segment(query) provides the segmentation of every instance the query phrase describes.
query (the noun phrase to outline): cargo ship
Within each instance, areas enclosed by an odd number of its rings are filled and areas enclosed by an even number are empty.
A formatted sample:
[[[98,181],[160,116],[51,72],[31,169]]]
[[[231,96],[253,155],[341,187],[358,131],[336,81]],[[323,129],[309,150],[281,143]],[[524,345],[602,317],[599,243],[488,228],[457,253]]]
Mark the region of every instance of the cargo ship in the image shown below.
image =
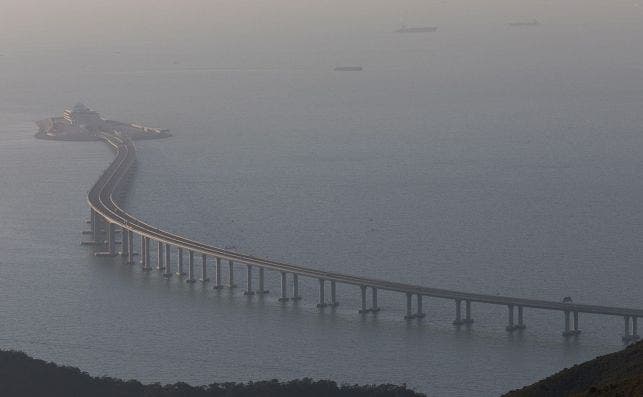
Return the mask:
[[[396,30],[395,33],[423,33],[436,32],[438,28],[436,27],[432,27],[428,26],[424,27],[412,27],[402,26],[401,28]]]
[[[345,71],[343,72],[350,71],[361,71],[364,69],[360,66],[338,66],[334,68],[334,71]]]
[[[73,107],[64,111],[62,117],[53,117],[35,122],[40,129],[35,136],[42,139],[59,140],[98,140],[101,133],[114,133],[124,135],[134,139],[147,139],[164,138],[171,135],[168,129],[152,128],[132,123],[127,123],[105,119],[97,112],[89,108],[82,103],[78,103]]]

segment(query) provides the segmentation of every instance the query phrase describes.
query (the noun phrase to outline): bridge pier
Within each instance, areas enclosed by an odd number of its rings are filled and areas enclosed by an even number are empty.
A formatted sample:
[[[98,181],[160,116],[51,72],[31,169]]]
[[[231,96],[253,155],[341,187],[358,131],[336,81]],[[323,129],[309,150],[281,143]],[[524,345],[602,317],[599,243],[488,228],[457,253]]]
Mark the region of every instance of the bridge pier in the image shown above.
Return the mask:
[[[206,254],[202,254],[202,260],[201,277],[199,281],[203,283],[209,282],[210,280],[207,276],[207,258]]]
[[[565,329],[562,335],[565,337],[575,336],[581,333],[578,328],[579,324],[578,323],[578,312],[574,311],[573,314],[573,329],[571,329],[570,322],[570,311],[566,310],[564,313],[564,323]]]
[[[366,288],[368,288],[364,285],[362,285],[360,286],[361,294],[361,308],[358,312],[358,313],[362,314],[369,313],[367,312],[371,311],[366,308]]]
[[[517,307],[518,315],[518,323],[515,327],[515,329],[520,330],[522,330],[526,328],[526,325],[524,324],[523,317],[523,306],[518,305],[520,306]]]
[[[331,297],[331,301],[329,305],[329,306],[334,307],[340,306],[339,305],[339,303],[336,298],[336,282],[333,280],[331,280],[330,283]]]
[[[319,302],[317,305],[318,308],[323,308],[327,306],[325,302],[325,285],[324,287],[325,280],[323,279],[319,279]]]
[[[264,280],[265,278],[264,274],[265,272],[263,267],[259,267],[259,277],[258,284],[259,282],[258,290],[255,292],[258,294],[266,294],[270,292],[264,288]]]
[[[156,266],[157,271],[160,271],[164,269],[163,258],[163,244],[160,240],[157,243],[157,268]]]
[[[94,212],[94,224],[93,228],[95,237],[95,241],[97,241],[100,239],[102,231],[103,231],[103,226],[104,218],[100,215],[98,213]]]
[[[129,230],[127,231],[128,239],[128,254],[127,264],[131,265],[132,264],[134,263],[134,245],[133,238],[134,240],[134,235],[133,231]]]
[[[506,327],[506,331],[511,332],[518,330],[522,330],[526,328],[523,318],[523,306],[518,305],[517,309],[518,315],[518,324],[514,324],[514,304],[510,304],[506,307],[508,307],[508,324]]]
[[[622,338],[622,341],[627,344],[634,342],[640,339],[638,334],[638,330],[637,317],[629,316],[624,316],[624,334]],[[630,319],[632,323],[631,334],[630,332]]]
[[[372,296],[371,309],[370,309],[372,313],[376,313],[380,311],[380,307],[378,305],[378,292],[377,288],[373,287],[371,287]]]
[[[281,296],[279,299],[280,302],[285,302],[289,300],[287,296],[287,273],[285,272],[281,272]]]
[[[372,297],[371,295],[372,303],[371,308],[367,308],[366,299],[366,294],[367,286],[360,286],[361,292],[361,310],[358,312],[362,314],[371,312],[372,313],[376,313],[381,310],[378,306],[377,288],[371,287]]]
[[[150,262],[150,240],[148,237],[144,237],[144,245],[143,243],[144,249],[143,270],[147,271],[151,271]]]
[[[217,257],[215,263],[215,284],[213,288],[214,289],[219,289],[223,288],[223,286],[221,282],[221,258]]]
[[[165,270],[163,274],[164,278],[169,278],[172,276],[171,267],[171,247],[169,244],[165,244]]]
[[[408,320],[412,319],[416,317],[412,312],[412,294],[410,293],[406,293],[406,314],[404,318]]]
[[[91,241],[82,241],[81,244],[84,245],[95,245],[95,246],[104,244],[104,239],[102,236],[103,231],[101,221],[103,220],[102,216],[101,216],[92,209],[90,209],[90,231],[83,231],[82,234],[89,234]]]
[[[630,325],[630,316],[624,316],[624,331],[622,339],[624,343],[628,343],[631,342]]]
[[[122,228],[121,235],[122,242],[121,247],[121,251],[120,253],[122,257],[124,257],[128,256],[129,248],[129,237],[128,230]]]
[[[465,303],[465,316],[464,323],[467,324],[472,324],[474,321],[471,316],[471,302],[470,300],[466,300]]]
[[[246,295],[250,296],[255,294],[255,293],[252,289],[252,266],[248,264],[247,267],[246,287],[246,291],[244,291],[244,295]]]
[[[515,305],[512,304],[508,305],[508,324],[506,327],[507,332],[512,332],[516,329],[514,323],[514,306]]]
[[[453,325],[458,326],[459,326],[465,323],[462,319],[461,312],[461,300],[459,299],[455,299],[455,320],[453,321]]]
[[[93,242],[95,242],[99,239],[97,238],[98,232],[98,217],[97,213],[92,209],[94,208],[90,208],[90,223],[91,237]]]
[[[115,240],[116,237],[115,226],[112,222],[107,225],[108,237],[108,255],[110,256],[114,256],[116,255],[115,248],[116,241]]]
[[[422,303],[423,298],[422,295],[418,294],[417,295],[417,312],[415,316],[416,318],[420,319],[425,317],[427,315],[423,312],[422,305],[423,301]]]
[[[229,265],[228,274],[228,288],[236,288],[236,286],[234,282],[234,262],[231,260],[229,260],[228,265]]]
[[[299,294],[299,289],[298,274],[293,273],[293,287],[292,294],[293,292],[292,300],[295,301],[301,300],[302,298]]]
[[[145,237],[142,235],[140,235],[140,253],[141,251],[140,260],[140,264],[144,266],[143,267],[144,269],[145,257],[146,253],[145,252]]]
[[[177,270],[176,275],[179,276],[183,276],[187,273],[184,272],[183,265],[183,249],[179,247],[178,249],[177,258]]]
[[[88,231],[82,231],[83,236],[84,235],[90,235],[90,240],[88,241],[81,241],[81,245],[96,245],[97,243],[96,220],[96,215],[94,212],[93,208],[90,207],[90,218],[87,222],[90,226],[90,230]]]
[[[640,338],[638,334],[637,317],[632,317],[632,331],[633,329],[632,336],[633,340],[639,340]]]
[[[197,280],[194,279],[194,253],[191,249],[187,252],[189,253],[188,258],[188,279],[185,281],[188,283],[193,283]]]

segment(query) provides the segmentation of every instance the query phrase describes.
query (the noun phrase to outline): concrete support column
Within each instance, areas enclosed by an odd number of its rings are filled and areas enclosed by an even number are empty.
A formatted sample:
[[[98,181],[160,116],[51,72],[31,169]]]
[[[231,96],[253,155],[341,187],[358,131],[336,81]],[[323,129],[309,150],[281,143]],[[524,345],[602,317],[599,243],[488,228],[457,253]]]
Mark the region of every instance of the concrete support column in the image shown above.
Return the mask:
[[[287,296],[287,273],[285,272],[281,272],[281,296],[279,299],[280,302],[285,302],[289,300]]]
[[[461,300],[456,298],[455,303],[455,319],[452,324],[458,326],[463,324],[464,322],[462,321],[461,314]]]
[[[172,274],[171,269],[171,247],[169,244],[165,244],[165,270],[163,274],[164,278],[170,278]]]
[[[145,238],[142,234],[140,237],[140,259],[139,263],[142,265],[144,264],[145,252]]]
[[[359,311],[360,314],[364,314],[369,312],[369,311],[366,307],[366,288],[368,288],[364,285],[362,285],[360,286],[361,292],[361,308]]]
[[[144,264],[145,262],[145,254],[146,256],[145,247],[145,238],[142,234],[140,237],[140,264],[144,266],[142,267],[145,268]]]
[[[573,314],[573,331],[575,335],[579,335],[581,332],[579,328],[579,313],[576,311],[574,311]]]
[[[372,302],[371,309],[370,309],[372,313],[376,313],[380,311],[380,309],[378,305],[378,292],[377,288],[373,287],[371,288],[372,294]]]
[[[319,302],[317,305],[318,308],[323,308],[327,306],[325,302],[325,285],[324,287],[325,280],[323,279],[319,279]]]
[[[143,269],[147,271],[151,270],[150,261],[150,240],[147,236],[144,239],[144,245],[145,253],[144,258]]]
[[[255,293],[252,289],[252,267],[251,265],[247,265],[247,269],[246,286],[246,290],[243,295],[254,295]]]
[[[95,215],[95,224],[97,243],[98,241],[102,242],[103,241],[102,236],[103,238],[102,234],[105,233],[105,225],[106,221],[102,216],[97,213]]]
[[[157,270],[159,270],[159,271],[164,269],[163,258],[163,244],[160,240],[157,243]]]
[[[570,324],[570,312],[567,310],[565,310],[564,313],[564,326],[565,328],[563,333],[561,334],[566,337],[572,335]]]
[[[177,256],[178,256],[177,272],[175,273],[179,276],[184,276],[185,274],[183,267],[183,249],[179,247],[178,250]]]
[[[200,281],[203,283],[205,283],[209,281],[209,279],[207,276],[207,256],[206,254],[202,254],[202,263],[201,276]]]
[[[417,309],[416,318],[420,319],[425,317],[427,315],[423,312],[422,307],[422,302],[423,298],[422,295],[418,294],[417,297]]]
[[[514,327],[518,330],[521,330],[526,328],[526,327],[523,320],[523,306],[518,306],[518,324]]]
[[[265,294],[269,292],[269,291],[265,289],[264,282],[265,277],[264,274],[265,272],[263,267],[260,267],[259,270],[259,278],[258,282],[259,284],[257,293],[260,294]]]
[[[128,230],[124,229],[121,229],[121,237],[122,241],[121,248],[121,256],[124,257],[128,256],[129,248],[129,237]]]
[[[223,288],[221,281],[221,258],[217,257],[215,263],[215,284],[213,288],[215,289],[219,289]]]
[[[108,253],[111,257],[116,255],[115,248],[116,241],[115,240],[116,237],[115,226],[112,222],[107,225],[108,237]]]
[[[133,231],[129,230],[127,231],[128,239],[128,257],[127,264],[133,264],[134,262],[134,245],[133,238],[134,240],[134,235]]]
[[[194,279],[194,252],[191,250],[189,250],[188,263],[188,279],[185,281],[189,283],[193,283],[197,280]]]
[[[638,328],[637,321],[637,317],[632,317],[632,339],[635,340],[639,340],[640,338],[638,334]]]
[[[98,217],[96,213],[93,209],[94,208],[90,208],[90,217],[91,237],[92,241],[95,242],[98,240]]]
[[[333,280],[330,281],[331,297],[330,307],[335,307],[339,306],[339,303],[336,298],[336,282]]]
[[[415,316],[412,312],[412,295],[411,293],[407,293],[406,296],[406,314],[404,318],[407,319],[411,319],[415,318]]]
[[[231,288],[235,288],[236,286],[234,283],[234,262],[231,260],[229,260],[228,265],[229,265],[228,276],[228,287]]]
[[[628,343],[632,341],[632,336],[630,333],[630,316],[624,316],[624,333],[622,339],[624,343]]]
[[[505,329],[509,332],[513,332],[515,330],[514,319],[514,305],[509,303],[508,308],[508,324]]]
[[[464,323],[467,324],[472,324],[474,320],[472,319],[471,312],[471,301],[467,300],[465,302],[465,318]]]
[[[299,294],[299,289],[298,276],[297,274],[293,274],[293,293],[292,300],[295,301],[301,300],[301,296]]]

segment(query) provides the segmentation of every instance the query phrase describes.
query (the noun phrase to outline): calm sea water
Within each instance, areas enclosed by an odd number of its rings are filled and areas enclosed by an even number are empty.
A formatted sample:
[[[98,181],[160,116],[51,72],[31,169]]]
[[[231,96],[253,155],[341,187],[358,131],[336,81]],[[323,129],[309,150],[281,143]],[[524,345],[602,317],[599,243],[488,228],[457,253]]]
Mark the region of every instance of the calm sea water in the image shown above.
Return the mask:
[[[122,264],[120,259],[95,258],[80,242],[87,215],[86,192],[113,157],[105,144],[35,141],[35,120],[53,115],[81,100],[111,118],[171,128],[171,139],[138,143],[139,168],[125,207],[144,220],[185,235],[252,254],[342,272],[467,291],[557,300],[570,294],[578,302],[643,307],[641,277],[643,170],[643,78],[642,24],[634,16],[617,26],[559,19],[534,29],[511,29],[500,23],[439,29],[439,34],[402,36],[383,31],[351,33],[338,49],[328,37],[298,48],[287,43],[249,52],[230,47],[126,45],[100,48],[48,46],[7,49],[0,62],[0,347],[23,350],[37,357],[83,368],[92,374],[162,382],[186,381],[196,383],[313,377],[352,383],[403,383],[434,396],[494,395],[532,382],[565,367],[621,348],[622,319],[581,316],[582,337],[567,342],[561,337],[562,317],[554,313],[526,310],[526,331],[509,336],[504,330],[506,309],[474,305],[475,325],[469,330],[452,328],[453,302],[425,299],[426,320],[406,323],[401,295],[380,293],[381,314],[358,316],[358,289],[338,286],[339,309],[322,312],[315,308],[316,282],[304,280],[304,300],[295,305],[277,303],[278,275],[269,273],[267,283],[273,293],[262,298],[185,283]],[[331,70],[338,63],[361,64],[363,73],[336,73]],[[246,270],[239,268],[236,280],[243,285]]]

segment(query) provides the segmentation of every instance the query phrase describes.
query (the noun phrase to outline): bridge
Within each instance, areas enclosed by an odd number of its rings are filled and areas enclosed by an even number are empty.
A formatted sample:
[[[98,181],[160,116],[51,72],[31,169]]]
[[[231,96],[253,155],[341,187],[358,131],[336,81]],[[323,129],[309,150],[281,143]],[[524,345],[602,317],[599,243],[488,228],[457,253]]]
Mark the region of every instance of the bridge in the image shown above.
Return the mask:
[[[234,276],[235,268],[244,267],[247,273],[245,295],[268,293],[264,288],[265,271],[277,272],[281,278],[281,294],[279,301],[299,300],[299,277],[317,279],[319,286],[319,296],[317,307],[338,306],[336,284],[355,286],[361,295],[361,306],[358,311],[362,314],[379,312],[378,291],[383,290],[404,294],[406,298],[406,309],[404,318],[408,320],[424,318],[423,298],[435,298],[451,300],[455,305],[453,325],[460,326],[473,324],[472,304],[500,305],[507,308],[507,320],[506,331],[513,332],[525,329],[524,312],[526,308],[559,312],[563,314],[562,335],[567,338],[580,335],[579,313],[622,317],[624,322],[623,342],[628,343],[638,340],[638,318],[643,317],[643,310],[638,309],[520,298],[516,297],[481,294],[435,288],[325,271],[308,267],[274,261],[227,250],[186,238],[152,226],[136,218],[120,207],[118,203],[126,194],[128,183],[136,164],[136,149],[133,141],[125,135],[103,133],[100,138],[115,150],[115,158],[88,193],[91,231],[83,232],[91,236],[91,240],[82,244],[101,246],[104,251],[95,252],[95,256],[115,256],[119,254],[126,258],[127,263],[134,264],[134,241],[136,237],[140,242],[140,263],[144,271],[152,271],[150,244],[156,244],[156,269],[163,272],[164,277],[172,277],[172,251],[177,250],[176,274],[190,284],[195,282],[195,256],[201,256],[200,282],[204,283],[210,281],[207,275],[210,260],[214,265],[214,289],[235,288]],[[226,285],[222,281],[222,264],[227,261],[228,267]],[[253,289],[253,272],[258,270],[258,287]],[[326,283],[330,284],[330,296],[326,297]],[[187,254],[187,273],[183,260]],[[116,249],[117,244],[122,247],[119,253]]]

